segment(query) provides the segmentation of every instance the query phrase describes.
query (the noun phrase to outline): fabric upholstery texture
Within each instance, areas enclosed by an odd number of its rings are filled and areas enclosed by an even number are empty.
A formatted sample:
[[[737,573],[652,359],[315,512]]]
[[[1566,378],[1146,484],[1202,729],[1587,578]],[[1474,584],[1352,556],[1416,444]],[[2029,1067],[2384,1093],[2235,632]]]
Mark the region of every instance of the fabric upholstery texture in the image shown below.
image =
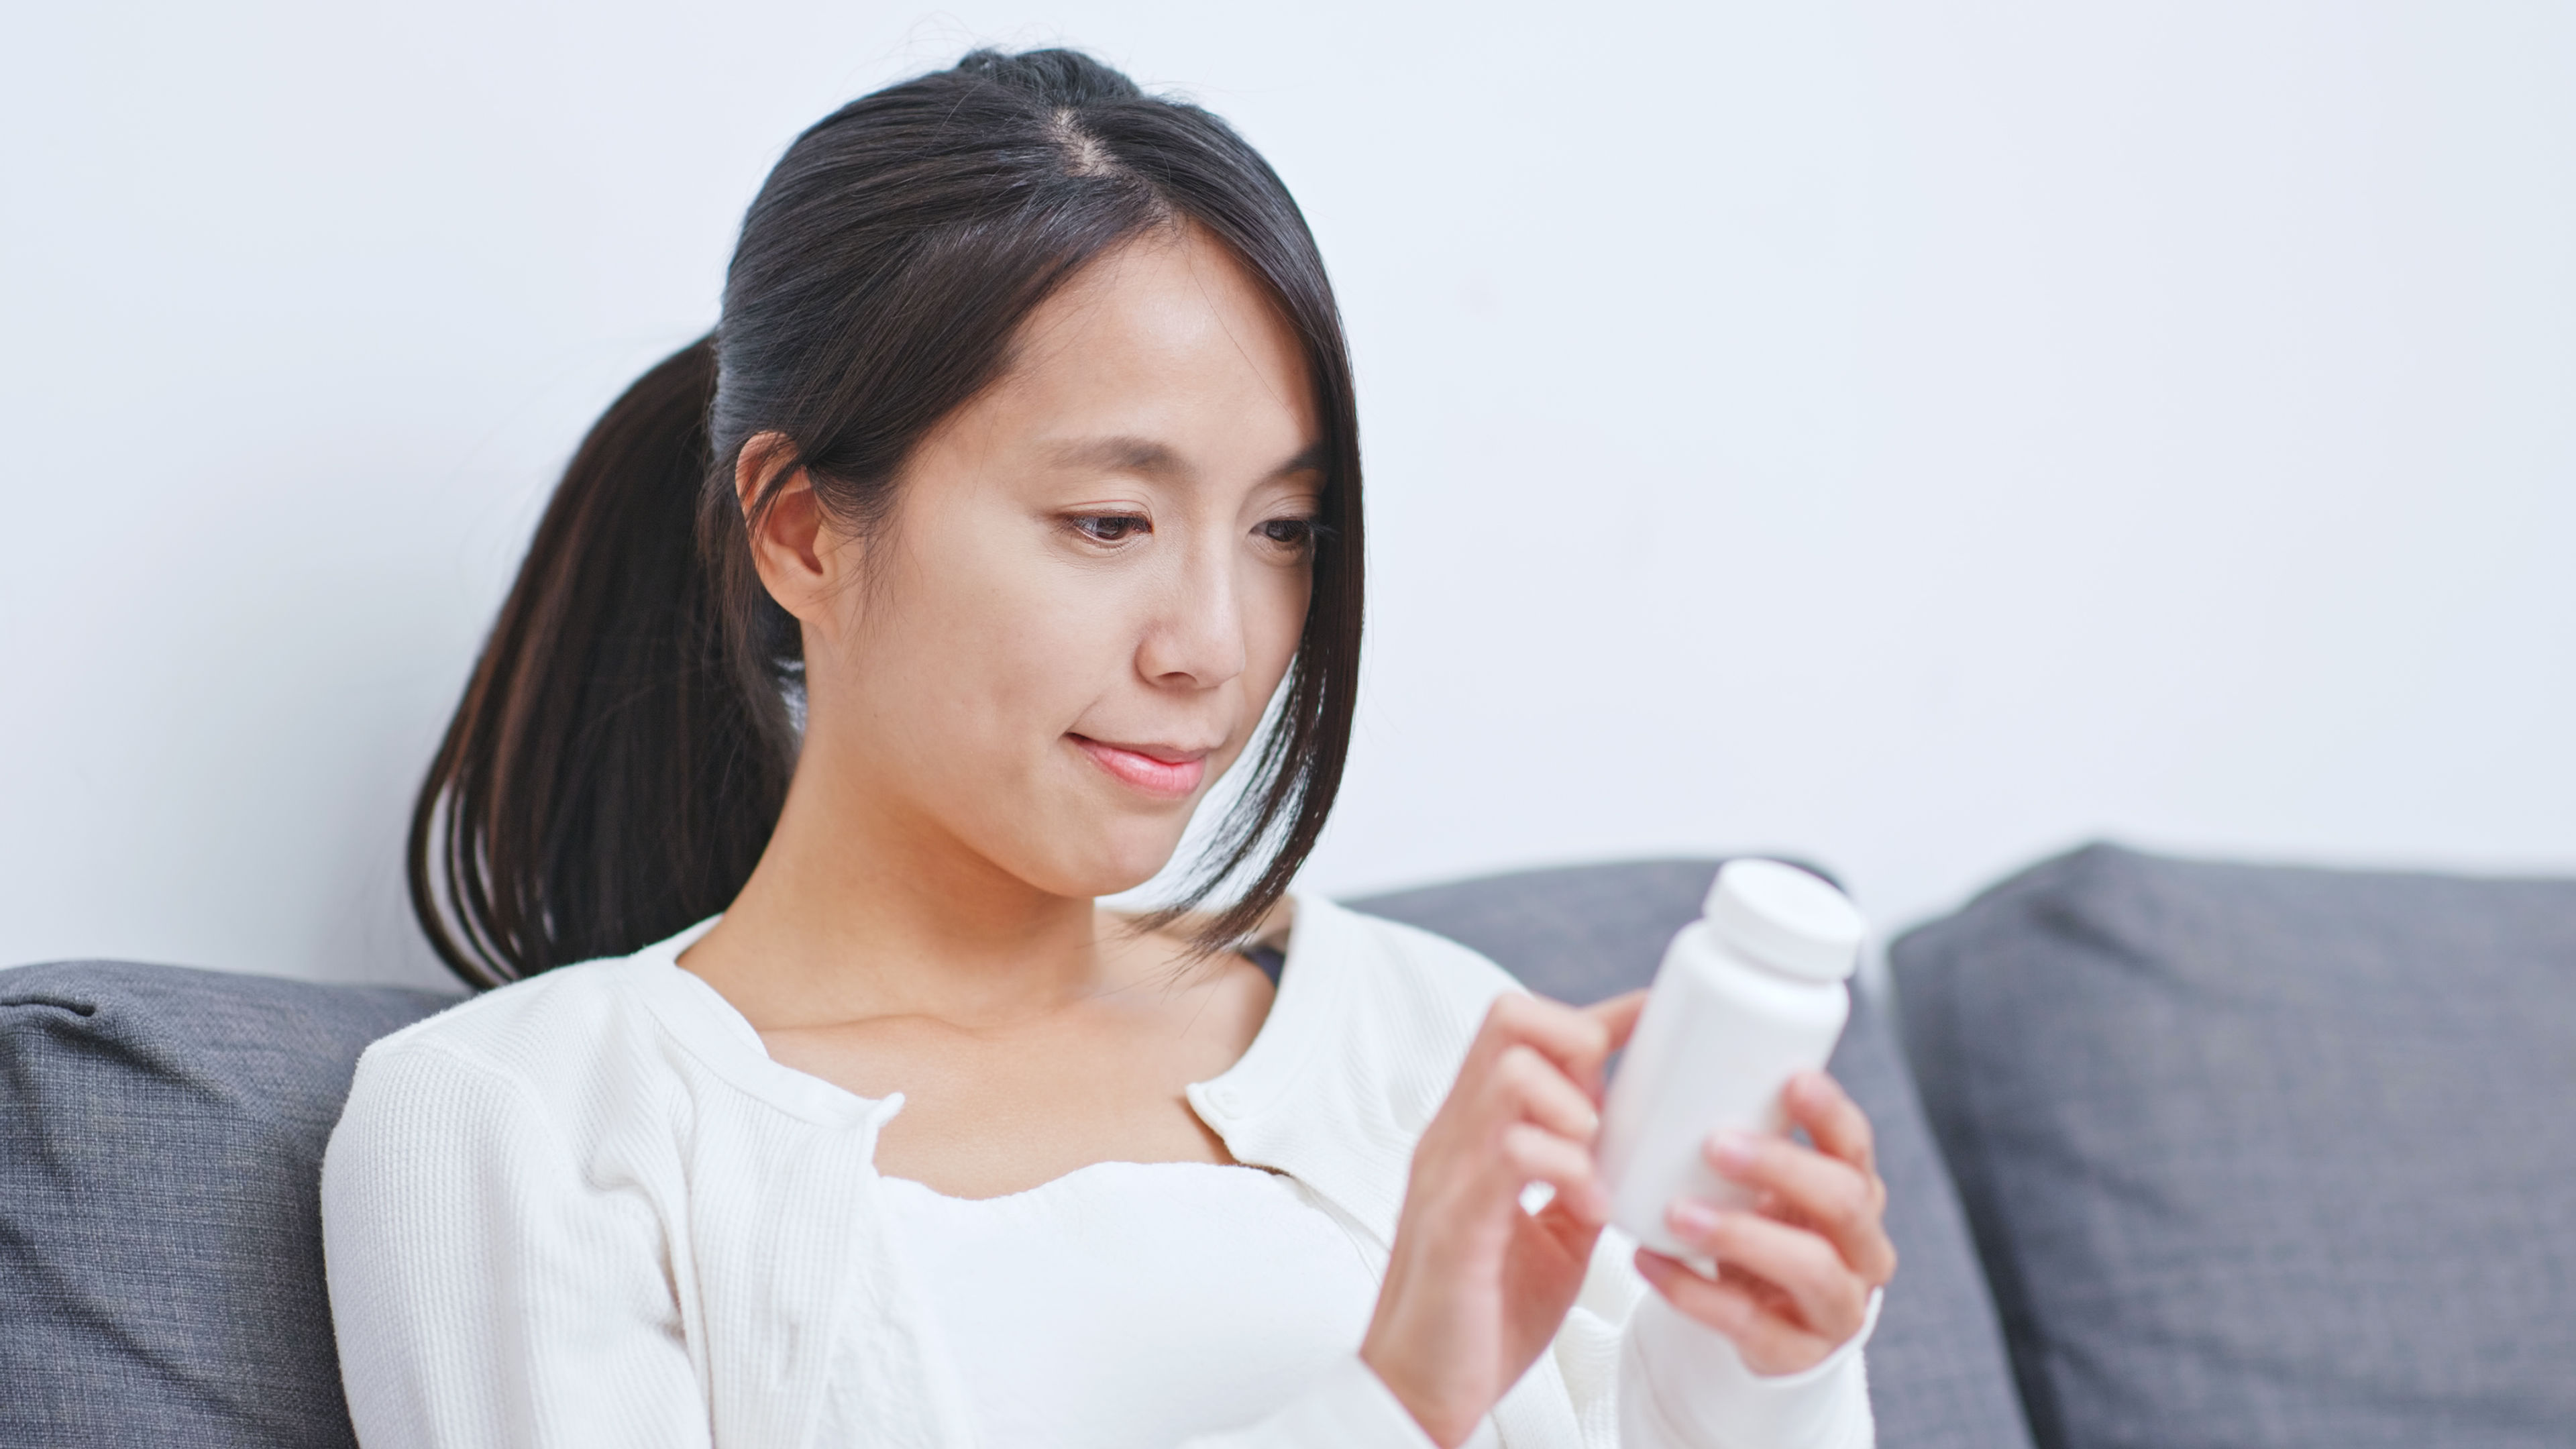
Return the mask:
[[[0,1444],[68,1449],[136,1445],[340,1449],[353,1443],[339,1381],[319,1254],[318,1176],[320,1156],[364,1044],[447,1003],[434,993],[315,985],[260,977],[120,963],[70,962],[0,971]]]
[[[1882,1449],[2017,1449],[2030,1443],[2014,1394],[1997,1320],[1951,1183],[1937,1152],[1885,1013],[1864,994],[1855,994],[1853,1016],[1829,1068],[1874,1120],[1882,1176],[1889,1186],[1887,1225],[1901,1258],[1867,1354],[1871,1395]],[[1352,908],[1430,929],[1486,954],[1540,994],[1584,1004],[1649,982],[1672,935],[1697,915],[1718,860],[1650,861],[1533,871],[1352,900]]]
[[[1891,960],[1913,1062],[1993,1282],[2035,1434],[2044,1449],[2222,1445],[2285,1449],[2576,1445],[2576,882],[2498,881],[2180,862],[2098,845],[2036,867],[1896,943]]]

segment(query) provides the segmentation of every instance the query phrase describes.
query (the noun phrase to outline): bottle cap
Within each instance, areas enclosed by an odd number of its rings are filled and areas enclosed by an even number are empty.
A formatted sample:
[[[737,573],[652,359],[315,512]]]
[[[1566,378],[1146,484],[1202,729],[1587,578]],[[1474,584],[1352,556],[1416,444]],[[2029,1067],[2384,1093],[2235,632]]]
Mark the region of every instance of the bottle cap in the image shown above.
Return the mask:
[[[1824,982],[1842,981],[1853,974],[1866,924],[1844,893],[1812,873],[1778,861],[1748,858],[1728,861],[1721,868],[1707,896],[1703,914],[1722,942],[1761,964],[1795,977]]]

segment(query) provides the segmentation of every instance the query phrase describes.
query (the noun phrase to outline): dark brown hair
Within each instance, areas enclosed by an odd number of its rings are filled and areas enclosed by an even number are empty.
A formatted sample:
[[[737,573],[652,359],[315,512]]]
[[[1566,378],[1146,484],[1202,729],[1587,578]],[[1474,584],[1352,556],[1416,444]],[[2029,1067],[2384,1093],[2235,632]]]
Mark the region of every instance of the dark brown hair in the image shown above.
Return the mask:
[[[1282,894],[1315,843],[1337,791],[1349,743],[1362,623],[1360,471],[1349,360],[1337,308],[1310,231],[1276,173],[1222,121],[1196,106],[1144,94],[1122,74],[1071,50],[985,52],[854,101],[799,136],[772,171],[745,218],[715,331],[648,371],[595,424],[565,471],[419,794],[409,835],[409,885],[417,917],[440,956],[468,983],[486,987],[578,960],[629,953],[726,908],[747,880],[779,818],[798,742],[788,700],[801,686],[800,632],[754,574],[732,463],[755,434],[783,434],[831,514],[861,531],[883,518],[902,465],[927,432],[996,378],[1023,318],[1084,266],[1137,234],[1189,223],[1226,247],[1267,291],[1304,351],[1322,427],[1325,467],[1308,616],[1274,724],[1250,753],[1248,785],[1163,925],[1248,873],[1244,894],[1202,919],[1194,939],[1214,950],[1244,933]],[[752,508],[763,509],[792,469],[779,469]]]

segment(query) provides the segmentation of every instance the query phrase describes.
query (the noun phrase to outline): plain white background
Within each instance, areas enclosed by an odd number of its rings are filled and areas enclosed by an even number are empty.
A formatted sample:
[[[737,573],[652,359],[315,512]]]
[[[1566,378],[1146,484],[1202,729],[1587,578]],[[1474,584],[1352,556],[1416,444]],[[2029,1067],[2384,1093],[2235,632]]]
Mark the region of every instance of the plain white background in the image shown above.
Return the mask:
[[[398,850],[409,796],[559,464],[591,417],[640,369],[708,325],[739,212],[787,139],[845,98],[984,42],[1073,42],[1228,114],[1290,180],[1319,233],[1355,337],[1368,461],[1374,610],[1357,756],[1310,886],[1336,892],[1543,862],[1679,851],[1791,849],[1838,866],[1888,925],[1919,919],[2037,855],[2098,834],[2191,853],[2493,870],[2576,870],[2576,9],[2557,3],[1904,3],[1221,7],[1201,3],[556,5],[49,6],[16,16],[0,68],[0,404],[9,460],[0,547],[0,962],[104,954],[346,980],[439,980],[402,905]]]

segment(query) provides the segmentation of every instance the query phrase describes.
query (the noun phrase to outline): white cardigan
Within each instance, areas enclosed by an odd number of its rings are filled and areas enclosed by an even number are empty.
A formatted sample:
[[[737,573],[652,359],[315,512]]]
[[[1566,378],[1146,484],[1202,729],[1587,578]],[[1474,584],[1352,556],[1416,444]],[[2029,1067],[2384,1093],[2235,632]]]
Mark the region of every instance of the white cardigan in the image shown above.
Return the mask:
[[[958,1375],[929,1339],[872,1161],[876,1138],[903,1098],[866,1099],[769,1059],[755,1029],[712,988],[675,962],[704,926],[625,958],[561,968],[476,998],[379,1041],[365,1053],[323,1166],[322,1203],[328,1281],[349,1407],[367,1449],[500,1444],[971,1449]],[[1299,901],[1277,999],[1243,1059],[1187,1096],[1236,1159],[1298,1178],[1350,1227],[1383,1272],[1416,1139],[1441,1103],[1487,1006],[1515,983],[1484,957],[1433,935],[1308,898]],[[1858,1339],[1814,1370],[1771,1380],[1751,1375],[1722,1338],[1674,1313],[1634,1272],[1631,1241],[1608,1230],[1553,1349],[1505,1396],[1475,1442],[1517,1449],[1868,1449],[1874,1439]],[[1275,1415],[1191,1449],[1424,1448],[1429,1442],[1355,1353]]]

